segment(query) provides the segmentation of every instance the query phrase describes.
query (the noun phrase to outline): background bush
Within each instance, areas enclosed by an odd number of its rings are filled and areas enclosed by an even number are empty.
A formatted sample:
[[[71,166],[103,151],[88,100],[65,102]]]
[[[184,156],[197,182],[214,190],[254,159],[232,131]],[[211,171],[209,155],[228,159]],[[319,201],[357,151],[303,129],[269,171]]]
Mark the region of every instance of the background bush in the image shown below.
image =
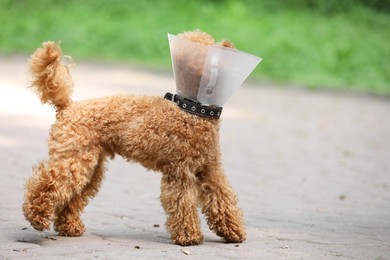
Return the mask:
[[[6,54],[15,53],[29,54],[45,40],[61,40],[64,51],[74,57],[76,61],[82,59],[91,59],[123,61],[166,70],[170,69],[170,58],[166,32],[175,33],[199,28],[212,34],[218,40],[224,38],[233,41],[238,48],[265,58],[251,78],[283,84],[295,84],[313,87],[348,88],[383,94],[390,94],[390,58],[389,0],[258,0],[205,0],[201,1],[181,0],[170,1],[160,0],[143,1],[139,0],[86,0],[82,1],[70,0],[66,1],[44,0],[0,0],[0,53]]]

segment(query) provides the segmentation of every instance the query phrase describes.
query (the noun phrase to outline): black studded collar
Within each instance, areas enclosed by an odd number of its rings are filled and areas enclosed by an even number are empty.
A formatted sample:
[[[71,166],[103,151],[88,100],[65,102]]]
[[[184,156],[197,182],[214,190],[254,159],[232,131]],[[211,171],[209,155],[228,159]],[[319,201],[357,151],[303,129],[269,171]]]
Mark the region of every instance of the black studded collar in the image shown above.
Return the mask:
[[[215,119],[219,119],[222,111],[222,107],[209,106],[203,105],[201,103],[190,100],[170,93],[166,93],[164,97],[166,99],[170,100],[175,103],[183,110],[186,112],[202,117]]]

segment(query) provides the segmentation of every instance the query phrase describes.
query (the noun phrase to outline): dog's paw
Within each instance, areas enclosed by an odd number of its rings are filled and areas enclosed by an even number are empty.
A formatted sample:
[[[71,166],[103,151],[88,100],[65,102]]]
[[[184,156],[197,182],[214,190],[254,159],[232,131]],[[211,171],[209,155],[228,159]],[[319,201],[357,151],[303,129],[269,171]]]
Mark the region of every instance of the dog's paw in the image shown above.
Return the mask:
[[[24,214],[27,221],[29,221],[32,227],[36,230],[41,231],[50,229],[51,222],[48,217],[44,214],[37,214],[32,211],[30,211],[24,210]]]
[[[217,235],[224,238],[227,243],[241,243],[246,240],[246,234],[245,230],[241,229],[222,229],[224,230],[219,230],[217,233]]]
[[[49,230],[50,228],[50,221],[49,221],[46,219],[42,219],[38,220],[29,220],[31,225],[34,229],[38,231]]]
[[[185,234],[174,237],[172,237],[172,241],[173,240],[175,244],[183,246],[187,246],[196,245],[203,243],[203,235],[199,233],[200,234],[188,235],[190,234]]]
[[[85,231],[85,227],[83,223],[80,221],[74,221],[72,222],[63,223],[59,224],[55,224],[54,229],[60,236],[76,237],[81,236],[82,236]]]

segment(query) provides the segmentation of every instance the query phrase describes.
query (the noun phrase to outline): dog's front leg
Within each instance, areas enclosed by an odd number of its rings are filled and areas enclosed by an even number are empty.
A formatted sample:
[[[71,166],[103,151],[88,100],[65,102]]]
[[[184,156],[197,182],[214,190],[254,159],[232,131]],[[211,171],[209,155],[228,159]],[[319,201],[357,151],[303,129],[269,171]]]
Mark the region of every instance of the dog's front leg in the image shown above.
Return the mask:
[[[184,246],[199,244],[203,242],[203,236],[200,229],[200,222],[196,207],[197,201],[197,190],[195,186],[195,179],[188,174],[182,173],[180,176],[172,173],[164,173],[161,182],[161,203],[167,215],[167,219],[166,226],[171,235],[172,240],[177,244]]]
[[[209,228],[215,232],[219,236],[224,238],[228,242],[236,243],[243,242],[246,238],[246,233],[243,224],[243,215],[241,209],[238,208],[236,196],[226,178],[221,167],[219,166],[215,166],[197,175],[198,176],[200,195],[200,199],[202,206],[202,213],[206,215],[207,221]]]

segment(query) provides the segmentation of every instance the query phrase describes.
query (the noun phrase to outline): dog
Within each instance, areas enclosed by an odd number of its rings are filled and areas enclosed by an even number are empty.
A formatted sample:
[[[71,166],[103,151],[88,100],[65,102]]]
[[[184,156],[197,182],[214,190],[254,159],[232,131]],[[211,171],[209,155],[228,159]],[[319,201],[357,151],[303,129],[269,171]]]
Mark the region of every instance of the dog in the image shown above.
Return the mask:
[[[41,162],[33,168],[33,175],[27,180],[25,199],[22,207],[25,218],[29,221],[34,229],[41,231],[50,229],[52,222],[55,231],[62,236],[78,237],[84,233],[85,227],[80,218],[80,214],[91,198],[97,194],[103,178],[106,160],[113,157],[117,154],[132,162],[137,162],[151,170],[161,172],[161,204],[167,216],[166,227],[174,243],[183,246],[201,244],[203,240],[197,208],[205,215],[209,228],[219,236],[231,243],[240,243],[246,239],[242,211],[237,205],[237,198],[223,172],[221,161],[219,138],[220,119],[216,118],[208,118],[188,113],[180,108],[177,103],[162,97],[131,95],[117,95],[81,101],[71,101],[73,82],[67,66],[61,63],[63,55],[59,43],[49,41],[42,44],[43,48],[38,48],[28,60],[32,76],[32,85],[42,102],[52,105],[56,111],[56,122],[52,125],[48,142],[49,156],[47,160]],[[180,37],[205,45],[219,45],[232,48],[232,43],[225,41],[216,44],[213,38],[206,33],[198,31],[184,32]]]

